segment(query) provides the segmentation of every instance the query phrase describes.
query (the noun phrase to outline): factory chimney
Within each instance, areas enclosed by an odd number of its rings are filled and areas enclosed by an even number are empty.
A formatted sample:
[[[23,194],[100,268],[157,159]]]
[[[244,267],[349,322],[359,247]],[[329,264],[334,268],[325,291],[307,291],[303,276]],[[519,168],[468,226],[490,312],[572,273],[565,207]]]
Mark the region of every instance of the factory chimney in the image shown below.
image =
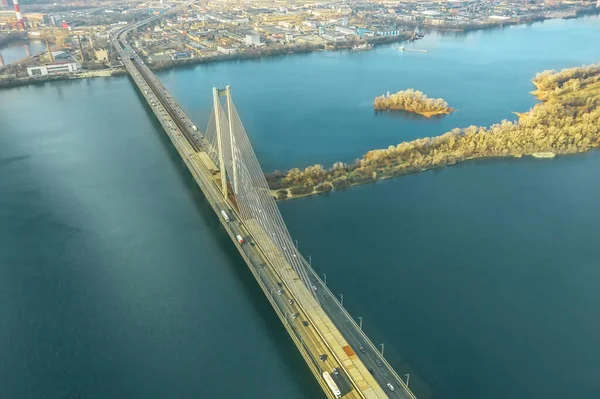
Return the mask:
[[[81,42],[80,36],[77,36],[79,45],[79,47],[81,55],[81,62],[85,62],[85,60],[83,48]]]
[[[18,0],[13,0],[13,2],[15,10],[17,22],[17,28],[25,29],[25,26],[23,18],[19,5]]]
[[[46,44],[48,55],[48,57],[50,61],[50,63],[54,62],[53,56],[52,54],[48,40],[46,40]]]

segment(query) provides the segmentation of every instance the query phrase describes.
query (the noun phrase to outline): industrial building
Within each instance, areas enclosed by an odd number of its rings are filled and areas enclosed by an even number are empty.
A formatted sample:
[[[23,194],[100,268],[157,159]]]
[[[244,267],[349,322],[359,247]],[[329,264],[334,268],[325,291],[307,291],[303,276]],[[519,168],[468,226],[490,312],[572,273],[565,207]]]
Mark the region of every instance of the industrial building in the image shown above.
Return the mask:
[[[108,62],[109,58],[108,55],[108,51],[105,49],[98,49],[94,51],[94,52],[96,60],[102,62]]]
[[[170,54],[171,59],[174,60],[188,59],[193,58],[193,54],[190,52],[175,52]]]
[[[54,63],[42,66],[28,67],[27,70],[28,75],[32,77],[35,76],[43,76],[52,75],[75,72],[79,70],[79,64],[72,62],[62,62],[58,63]]]
[[[245,37],[245,41],[244,39],[245,44],[250,45],[254,45],[259,46],[261,45],[260,36],[259,34],[254,33],[252,34],[247,34]]]

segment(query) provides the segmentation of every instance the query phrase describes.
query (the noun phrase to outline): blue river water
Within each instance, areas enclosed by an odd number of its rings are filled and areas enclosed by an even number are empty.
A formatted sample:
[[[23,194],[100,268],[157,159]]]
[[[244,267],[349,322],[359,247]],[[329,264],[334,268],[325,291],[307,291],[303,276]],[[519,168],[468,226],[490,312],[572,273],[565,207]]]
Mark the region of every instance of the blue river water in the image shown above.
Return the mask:
[[[22,41],[11,43],[7,45],[0,48],[0,54],[2,57],[5,66],[6,65],[11,64],[24,58],[29,56],[38,54],[44,51],[46,47],[44,42],[37,40],[31,41]]]
[[[322,398],[318,386],[163,132],[126,77],[53,83],[0,90],[0,398]],[[597,360],[600,356],[600,246],[600,187],[597,176],[600,152],[551,159],[484,160],[279,204],[292,235],[334,291],[344,294],[344,304],[353,315],[364,317],[364,329],[377,344],[383,342],[387,359],[403,374],[409,372],[419,398],[467,399],[600,397]],[[390,46],[363,53],[327,52],[163,71],[159,75],[201,127],[206,124],[213,85],[232,84],[235,103],[265,170],[352,160],[367,151],[414,138],[440,134],[454,127],[497,122],[535,105],[530,79],[538,71],[600,61],[600,18],[594,17],[460,34],[432,34],[413,45],[430,52],[399,52]],[[409,86],[446,99],[458,112],[443,118],[404,118],[373,114],[372,97]]]

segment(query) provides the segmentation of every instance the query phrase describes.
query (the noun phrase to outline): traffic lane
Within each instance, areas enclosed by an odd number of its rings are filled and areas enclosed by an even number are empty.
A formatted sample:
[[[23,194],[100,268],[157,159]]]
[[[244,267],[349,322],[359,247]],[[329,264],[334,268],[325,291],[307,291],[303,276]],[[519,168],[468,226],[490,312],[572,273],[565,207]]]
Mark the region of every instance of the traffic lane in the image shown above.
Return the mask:
[[[330,317],[336,326],[342,333],[361,361],[369,368],[377,367],[376,364],[376,355],[371,354],[365,349],[365,354],[360,352],[360,347],[365,347],[364,339],[360,333],[356,331],[353,324],[339,308],[335,299],[333,299],[321,285],[320,281],[311,273],[309,276],[311,283],[316,286],[321,286],[321,289],[317,289],[316,293],[323,308]],[[363,360],[366,354],[370,354],[366,357],[369,361],[365,363]]]
[[[265,274],[271,279],[272,290],[271,294],[277,305],[283,312],[287,312],[286,319],[292,327],[301,336],[307,334],[316,337],[316,332],[303,332],[303,329],[310,328],[310,325],[306,326],[302,323],[305,316],[297,306],[295,301],[289,295],[284,288],[279,287],[279,279],[274,270],[269,269]],[[354,390],[352,384],[339,365],[328,348],[324,348],[325,353],[319,354],[326,356],[318,360],[311,356],[320,369],[329,372],[337,383],[339,382],[338,387],[342,393],[344,395]],[[247,256],[254,259],[262,258],[256,248],[249,244],[249,239],[241,245]],[[248,237],[242,229],[233,219],[230,223],[232,233],[241,235],[245,239]],[[322,342],[312,340],[312,346],[318,345],[322,347]],[[333,369],[338,369],[338,375],[334,373]],[[306,341],[308,338],[301,338]]]
[[[404,399],[412,399],[387,366],[382,362],[380,353],[372,350],[370,345],[367,344],[364,338],[353,322],[340,310],[336,300],[323,289],[317,291],[321,304],[336,326],[342,333],[348,342],[353,348],[359,358],[367,367],[372,369],[374,378],[389,396]],[[310,274],[312,284],[318,283],[316,276]],[[389,390],[388,383],[392,384],[395,390],[393,392]],[[365,353],[360,352],[360,347],[365,348]],[[381,362],[382,366],[377,365],[377,359]]]
[[[335,367],[335,368],[328,370],[332,378],[338,387],[342,395],[343,396],[347,394],[353,390],[353,387],[348,377],[345,373],[344,370],[339,367]],[[339,370],[338,371],[337,375],[334,370],[334,369]]]
[[[387,383],[392,383],[396,388],[395,379],[391,377],[384,363],[380,361],[381,367],[376,363],[380,356],[378,352],[373,352],[370,346],[366,344],[361,334],[356,329],[351,321],[347,318],[345,314],[340,311],[336,302],[326,292],[322,292],[319,296],[325,309],[330,310],[328,313],[336,325],[340,330],[359,358],[365,365],[369,369],[373,370],[373,375],[376,381],[385,391],[389,391],[388,395],[403,398],[403,395],[397,395],[401,392],[397,391],[391,392],[387,386]],[[364,347],[365,353],[360,352],[360,347]]]
[[[239,235],[244,239],[244,243],[241,245],[242,249],[256,270],[266,270],[264,275],[269,279],[273,290],[273,297],[279,300],[284,306],[279,306],[282,310],[288,312],[292,321],[301,322],[300,317],[300,309],[297,308],[296,303],[289,295],[281,284],[279,277],[275,271],[270,267],[266,267],[266,263],[263,261],[263,257],[256,247],[250,244],[251,239],[245,230],[232,218],[231,222],[229,224],[231,230],[234,235]]]

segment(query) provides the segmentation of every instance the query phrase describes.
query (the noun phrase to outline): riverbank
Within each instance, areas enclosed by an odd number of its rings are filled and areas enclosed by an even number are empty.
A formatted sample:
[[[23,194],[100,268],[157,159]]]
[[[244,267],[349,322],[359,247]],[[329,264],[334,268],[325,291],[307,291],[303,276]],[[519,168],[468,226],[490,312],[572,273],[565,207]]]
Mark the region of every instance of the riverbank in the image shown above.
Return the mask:
[[[302,54],[321,51],[328,51],[349,50],[356,45],[367,43],[375,46],[406,41],[411,39],[416,24],[404,23],[403,26],[410,29],[397,36],[382,36],[361,40],[339,43],[312,45],[299,45],[252,49],[248,51],[229,55],[223,54],[207,57],[178,60],[168,60],[151,62],[147,59],[149,67],[154,71],[168,70],[180,67],[215,63],[223,61],[231,61],[267,58],[295,54]],[[456,32],[464,32],[493,29],[516,25],[523,25],[548,20],[564,18],[557,16],[535,16],[533,17],[524,17],[517,20],[501,21],[490,21],[482,24],[450,25],[421,26],[427,31]],[[600,9],[592,8],[586,8],[576,12],[572,18],[600,14]]]
[[[303,170],[295,168],[285,173],[276,172],[266,176],[275,197],[280,200],[306,196],[408,174],[452,165],[472,159],[533,156],[537,158],[550,158],[556,155],[577,153],[600,147],[600,64],[587,67],[566,69],[559,72],[547,71],[538,74],[533,80],[537,90],[532,93],[542,102],[535,105],[530,111],[521,114],[517,122],[504,121],[488,128],[473,126],[462,129],[458,128],[437,137],[419,139],[392,146],[386,149],[370,151],[351,165],[337,162],[328,170],[319,165],[310,166]]]
[[[0,33],[0,47],[16,42],[19,42],[27,40],[28,36],[27,36],[26,32],[20,31],[16,32],[14,32]]]
[[[435,25],[428,24],[426,20],[420,23],[410,21],[403,24],[404,27],[412,28],[419,27],[427,31],[456,32],[467,32],[500,28],[511,26],[532,24],[536,22],[542,22],[547,20],[562,19],[572,19],[590,15],[600,15],[600,8],[591,5],[590,7],[583,7],[575,10],[565,11],[556,10],[545,15],[539,15],[523,16],[518,18],[506,20],[489,20],[485,22],[474,24],[465,23],[461,24],[445,23],[438,23]]]
[[[228,55],[224,54],[220,54],[215,56],[177,60],[169,60],[153,62],[148,61],[148,66],[154,71],[158,71],[172,69],[180,67],[214,63],[225,61],[240,61],[254,59],[268,58],[296,54],[303,54],[321,51],[340,51],[352,49],[354,46],[366,43],[375,45],[374,46],[411,40],[412,32],[407,31],[395,36],[384,36],[372,38],[365,41],[350,41],[338,43],[311,45],[294,45],[292,46],[284,45],[280,47],[270,47],[251,49],[247,51]]]
[[[74,74],[46,75],[48,76],[40,77],[11,78],[0,80],[0,89],[16,87],[28,85],[45,84],[43,83],[69,80],[73,80],[89,78],[109,77],[120,76],[127,74],[126,68],[113,68],[111,69],[104,69],[100,70],[84,71]]]

